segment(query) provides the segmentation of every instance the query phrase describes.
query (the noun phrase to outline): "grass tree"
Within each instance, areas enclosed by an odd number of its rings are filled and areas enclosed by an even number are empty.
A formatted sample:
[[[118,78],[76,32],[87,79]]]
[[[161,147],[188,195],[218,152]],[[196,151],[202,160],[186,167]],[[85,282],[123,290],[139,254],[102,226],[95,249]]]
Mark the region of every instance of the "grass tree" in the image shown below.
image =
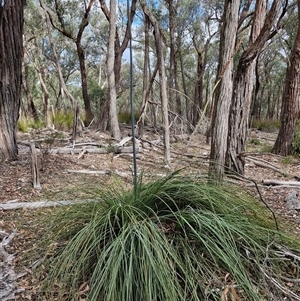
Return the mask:
[[[149,300],[179,301],[186,300],[269,300],[270,295],[275,297],[271,300],[283,300],[285,296],[297,301],[297,296],[284,280],[292,277],[290,273],[295,273],[300,258],[284,246],[285,236],[277,231],[271,215],[254,199],[235,187],[217,186],[198,181],[190,177],[173,174],[171,176],[147,183],[139,182],[135,189],[120,191],[96,191],[97,201],[63,208],[50,219],[50,231],[44,241],[52,243],[48,248],[47,275],[42,289],[51,301],[54,297],[60,300],[122,301]]]

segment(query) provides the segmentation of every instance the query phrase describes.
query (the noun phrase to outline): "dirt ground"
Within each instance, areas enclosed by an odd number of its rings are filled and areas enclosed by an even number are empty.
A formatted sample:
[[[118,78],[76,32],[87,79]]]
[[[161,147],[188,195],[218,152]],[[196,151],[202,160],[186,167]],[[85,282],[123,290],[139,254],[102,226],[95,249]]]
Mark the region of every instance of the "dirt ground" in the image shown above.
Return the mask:
[[[47,130],[18,134],[19,152],[19,158],[15,161],[0,161],[0,203],[9,203],[30,202],[44,200],[77,200],[88,199],[94,186],[100,189],[102,185],[116,185],[118,180],[132,186],[133,159],[131,153],[123,152],[122,147],[117,152],[109,152],[117,142],[111,141],[109,134],[90,129],[84,132],[74,146],[70,141],[71,136],[67,133]],[[300,157],[283,158],[269,152],[276,138],[276,133],[266,133],[258,131],[251,131],[246,158],[246,170],[245,177],[255,180],[258,184],[263,198],[276,215],[292,223],[292,231],[300,236],[300,213],[287,211],[284,206],[286,195],[300,188],[283,185],[270,186],[262,185],[262,180],[298,181],[300,177]],[[203,175],[207,174],[208,166],[209,147],[203,134],[196,134],[190,142],[185,134],[180,133],[174,133],[171,140],[172,160],[171,168],[167,168],[164,164],[163,147],[161,137],[159,133],[149,129],[142,140],[137,142],[137,173],[143,173],[146,179],[154,176],[167,174],[182,167],[187,168],[183,171],[192,174]],[[35,212],[31,209],[2,210],[0,205],[0,230],[10,233],[16,228],[17,232],[9,251],[16,255],[16,271],[21,273],[24,268],[25,261],[23,256],[38,234],[30,231]],[[31,156],[27,144],[30,140],[34,140],[37,150],[41,189],[32,188]],[[24,277],[20,275],[20,286],[28,293],[20,293],[17,300],[39,300],[33,297],[38,288],[26,275],[32,275],[32,270],[28,267]],[[251,181],[240,180],[231,177],[230,181],[234,181],[258,197],[258,193]],[[100,149],[104,149],[103,153],[90,153],[89,149]],[[125,127],[123,131],[123,137],[127,137],[131,130]],[[39,209],[38,214],[44,214]],[[129,146],[125,144],[124,149]]]

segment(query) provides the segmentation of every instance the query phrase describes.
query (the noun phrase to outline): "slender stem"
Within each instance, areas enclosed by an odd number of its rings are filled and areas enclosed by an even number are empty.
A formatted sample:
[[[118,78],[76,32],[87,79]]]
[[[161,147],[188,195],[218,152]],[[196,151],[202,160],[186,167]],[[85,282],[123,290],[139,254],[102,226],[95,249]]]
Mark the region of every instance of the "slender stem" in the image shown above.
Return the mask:
[[[131,126],[132,134],[133,154],[133,169],[134,167],[133,174],[133,179],[134,189],[136,189],[137,183],[137,170],[136,155],[135,134],[135,122],[134,113],[133,92],[133,70],[132,49],[132,45],[131,26],[131,22],[130,9],[129,0],[127,0],[127,7],[128,21],[129,37],[130,35],[129,42],[130,63],[130,98],[131,118]]]

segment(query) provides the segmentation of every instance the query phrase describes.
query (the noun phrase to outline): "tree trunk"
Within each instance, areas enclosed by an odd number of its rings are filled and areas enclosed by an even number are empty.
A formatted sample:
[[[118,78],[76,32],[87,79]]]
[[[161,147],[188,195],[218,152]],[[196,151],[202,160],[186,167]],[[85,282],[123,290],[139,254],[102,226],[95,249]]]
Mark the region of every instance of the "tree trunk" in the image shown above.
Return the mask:
[[[117,95],[119,90],[121,74],[122,55],[127,47],[130,37],[130,33],[129,28],[131,27],[129,23],[131,21],[131,25],[135,14],[136,8],[136,4],[137,0],[131,0],[130,16],[130,20],[128,20],[123,41],[121,44],[116,24],[114,24],[115,32],[114,37],[115,35],[114,42],[115,44],[113,48],[111,45],[112,54],[108,54],[108,56],[112,57],[110,56],[114,55],[113,62],[114,60],[114,65],[112,70],[114,73],[114,86],[109,87],[116,90],[112,93]],[[111,12],[108,8],[105,0],[99,0],[102,12],[103,12],[111,27],[112,20],[111,19]],[[116,23],[116,16],[113,16],[114,19]]]
[[[108,79],[109,97],[109,118],[112,136],[119,141],[121,139],[121,135],[118,121],[116,104],[117,102],[117,95],[114,69],[115,65],[115,48],[116,26],[116,0],[110,0],[110,12],[109,35],[108,47],[107,58]]]
[[[0,3],[0,59],[0,129],[0,149],[6,158],[13,159],[17,159],[18,151],[16,140],[16,127],[19,114],[21,92],[22,78],[23,39],[23,19],[25,0],[7,0]]]
[[[299,118],[300,110],[300,72],[299,74],[300,66],[300,0],[297,1],[298,9],[298,29],[297,34],[291,54],[290,63],[287,69],[285,84],[285,87],[282,99],[281,124],[280,130],[272,152],[280,155],[285,156],[292,154],[292,145],[296,129],[297,122]]]
[[[44,20],[47,27],[48,33],[49,42],[52,50],[54,61],[57,71],[60,84],[61,88],[62,95],[66,94],[68,97],[72,105],[73,111],[73,123],[72,138],[72,142],[75,143],[77,133],[80,125],[79,122],[79,110],[77,101],[69,91],[64,80],[61,68],[56,50],[52,37],[50,29],[51,26],[49,18],[49,16],[43,9],[43,13],[42,15]]]
[[[170,102],[169,104],[172,110],[176,111],[180,116],[181,114],[181,107],[180,98],[178,101],[178,97],[176,91],[176,75],[177,77],[176,70],[176,59],[175,52],[176,54],[175,43],[175,30],[176,22],[175,24],[176,7],[173,5],[176,5],[173,0],[167,0],[168,7],[169,13],[169,35],[170,43],[169,41],[170,46],[169,65],[168,88],[168,97]]]
[[[191,119],[193,126],[196,126],[198,122],[200,115],[200,111],[202,107],[203,99],[203,81],[204,69],[202,53],[194,43],[197,54],[197,75],[195,83],[194,93],[194,97],[192,113],[192,119]]]
[[[50,108],[49,92],[45,83],[43,73],[44,75],[44,71],[39,71],[41,70],[36,69],[38,74],[39,79],[43,94],[44,106],[44,114],[46,123],[46,127],[51,127],[52,125],[51,115]]]
[[[180,63],[180,70],[181,74],[183,91],[185,96],[185,114],[183,114],[183,115],[189,123],[187,125],[187,131],[191,133],[192,131],[192,129],[190,121],[190,113],[191,115],[190,109],[188,93],[184,71],[184,64],[183,60],[182,51],[179,49],[178,51]]]
[[[50,20],[52,26],[56,29],[62,34],[76,43],[76,48],[80,66],[80,70],[82,89],[82,95],[84,103],[85,108],[86,122],[89,123],[93,118],[90,102],[88,94],[87,78],[85,62],[84,50],[81,44],[82,36],[85,29],[89,23],[89,16],[93,5],[96,0],[90,0],[87,6],[84,14],[81,20],[76,37],[71,34],[65,27],[64,22],[64,17],[59,10],[59,9],[56,5],[56,12],[60,25],[58,26],[54,21],[52,15],[49,11],[49,9],[46,9],[44,4],[42,0],[40,0],[40,5],[42,9],[46,11]]]
[[[76,47],[79,60],[81,78],[82,90],[82,95],[84,103],[85,111],[85,121],[88,125],[92,120],[93,118],[93,114],[92,112],[88,93],[87,76],[86,68],[85,63],[85,57],[84,50],[81,44],[82,35],[85,28],[88,24],[88,16],[90,9],[85,13],[85,17],[82,20],[82,22],[79,29],[76,40]],[[95,0],[92,0],[89,4],[90,8]]]
[[[246,149],[246,145],[248,130],[249,118],[254,82],[254,74],[257,58],[269,36],[272,28],[278,15],[280,8],[281,0],[273,1],[271,8],[266,18],[266,0],[258,0],[256,3],[254,17],[250,39],[250,46],[243,52],[238,65],[234,80],[234,86],[231,106],[230,111],[228,140],[229,142],[227,148],[225,165],[230,170],[244,175],[245,158],[241,155]]]
[[[34,117],[33,118],[36,122],[39,121],[38,113],[34,103],[30,88],[29,75],[29,67],[28,69],[29,64],[27,62],[23,64],[24,68],[24,74],[23,89],[26,96],[27,104],[27,112],[28,112],[30,117]]]
[[[82,36],[83,32],[88,25],[89,23],[89,15],[93,4],[94,4],[95,0],[91,0],[82,19],[79,30],[78,32],[76,41],[77,51],[79,59],[81,76],[82,88],[82,92],[85,109],[86,119],[86,123],[88,124],[92,121],[93,117],[92,109],[91,108],[89,96],[88,94],[87,75],[85,63],[85,59],[84,50],[81,44]]]
[[[128,43],[130,38],[129,25],[129,21],[132,24],[136,9],[136,4],[137,0],[132,0],[131,2],[130,15],[130,20],[128,20],[127,24],[123,41],[122,40],[122,44],[119,36],[116,25],[115,28],[116,30],[115,35],[114,60],[115,85],[116,93],[117,95],[120,84],[121,73],[122,57],[122,56],[128,45]],[[101,9],[109,23],[111,22],[110,15],[111,13],[106,4],[106,0],[99,0],[100,5]]]
[[[255,69],[255,90],[253,103],[251,117],[255,119],[259,119],[260,117],[260,111],[261,101],[259,97],[260,87],[260,76],[258,68],[259,64],[256,64]]]
[[[220,35],[220,52],[218,71],[218,80],[216,84],[217,85],[216,98],[213,113],[212,136],[211,147],[209,172],[211,177],[218,181],[222,181],[224,174],[224,170],[225,156],[227,147],[228,125],[229,109],[231,100],[233,84],[232,85],[233,63],[232,59],[234,54],[235,43],[238,25],[238,13],[240,0],[226,0],[224,6],[223,23]]]
[[[149,17],[145,15],[144,29],[145,39],[144,61],[143,72],[143,86],[142,105],[142,109],[140,118],[137,124],[139,137],[143,137],[144,131],[144,125],[146,109],[146,105],[148,100],[149,93],[147,93],[148,89],[149,76],[150,56],[150,38],[149,34],[150,28],[150,24]]]
[[[170,146],[170,140],[168,112],[168,102],[167,85],[166,78],[165,65],[163,51],[163,42],[161,34],[159,25],[153,14],[149,11],[144,3],[140,3],[145,14],[148,16],[151,23],[154,27],[154,35],[156,48],[157,60],[158,68],[160,77],[161,93],[161,101],[163,118],[164,128],[164,152],[165,162],[168,167],[171,163]]]

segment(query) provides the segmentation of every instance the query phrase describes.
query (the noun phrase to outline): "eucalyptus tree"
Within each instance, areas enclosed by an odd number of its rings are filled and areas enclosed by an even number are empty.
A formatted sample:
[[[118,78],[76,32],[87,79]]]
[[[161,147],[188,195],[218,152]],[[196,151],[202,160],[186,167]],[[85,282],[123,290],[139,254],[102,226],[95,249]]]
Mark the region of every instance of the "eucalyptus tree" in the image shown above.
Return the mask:
[[[38,121],[40,117],[38,113],[37,107],[34,101],[34,94],[37,90],[34,84],[37,80],[34,68],[31,63],[31,58],[27,51],[30,43],[35,39],[36,35],[32,31],[31,23],[32,24],[34,23],[35,30],[41,23],[40,18],[36,17],[38,14],[35,8],[34,2],[31,0],[27,0],[26,5],[24,12],[24,20],[23,43],[24,52],[23,65],[23,81],[22,86],[23,94],[22,92],[21,113],[26,117],[31,117]],[[33,22],[28,22],[30,18]]]
[[[194,87],[194,92],[191,98],[193,99],[192,105],[188,119],[191,120],[193,126],[196,126],[201,116],[200,112],[205,109],[204,105],[208,105],[210,92],[208,87],[211,75],[215,73],[215,71],[213,67],[216,53],[214,53],[213,47],[215,42],[214,39],[218,32],[219,23],[215,20],[219,14],[217,6],[211,2],[205,4],[199,12],[199,8],[193,15],[190,31],[192,32],[192,40],[196,55],[196,73]],[[212,58],[213,63],[209,67],[210,55]],[[205,87],[205,76],[207,73],[207,82]],[[204,98],[204,90],[206,93],[206,98]]]
[[[118,140],[122,139],[119,126],[118,121],[116,105],[117,97],[116,85],[114,68],[115,64],[115,54],[114,47],[115,49],[116,29],[116,0],[110,0],[110,6],[109,39],[108,43],[107,64],[108,81],[109,95],[109,112],[111,132],[114,138]]]
[[[116,19],[117,25],[116,23],[115,42],[114,52],[115,58],[115,69],[114,67],[116,85],[117,91],[119,87],[120,74],[122,63],[122,56],[128,45],[130,37],[130,26],[133,22],[136,11],[136,6],[137,0],[132,0],[130,8],[129,7],[130,13],[129,12],[130,17],[129,20],[124,21],[123,19],[120,24]],[[109,23],[110,21],[110,10],[105,0],[99,0],[100,5],[102,11],[106,18]],[[122,35],[123,32],[123,37]]]
[[[23,112],[26,117],[28,116],[32,117],[35,121],[39,121],[39,117],[37,109],[33,99],[33,96],[31,92],[35,88],[31,85],[31,81],[30,78],[32,77],[31,74],[33,73],[32,70],[30,60],[25,50],[24,54],[23,65],[23,77],[24,75],[22,86],[23,92],[24,92],[27,103],[27,105],[23,104],[21,103],[21,109],[23,106]],[[27,42],[24,38],[24,48],[26,48],[26,44]]]
[[[115,138],[119,138],[121,136],[120,131],[118,128],[117,110],[116,107],[117,103],[116,98],[118,94],[120,86],[121,71],[122,61],[122,56],[128,45],[131,35],[130,29],[135,15],[136,9],[136,4],[137,0],[132,0],[129,9],[129,14],[124,19],[127,21],[121,20],[121,24],[117,20],[116,4],[114,0],[110,4],[109,8],[105,0],[99,0],[100,6],[102,11],[106,18],[109,23],[110,30],[109,31],[110,36],[107,40],[114,41],[114,45],[108,45],[108,58],[113,64],[113,68],[108,74],[108,81],[110,81],[109,93],[107,101],[110,105],[105,107],[109,108],[110,123],[111,121],[114,124],[110,124],[112,132],[112,134]],[[114,27],[115,32],[112,32]],[[124,33],[122,38],[122,32]],[[114,11],[110,10],[114,9]],[[113,72],[114,74],[110,73]]]
[[[47,1],[39,0],[42,8],[48,13],[50,21],[53,27],[66,37],[75,43],[79,61],[81,77],[82,95],[84,103],[86,117],[86,121],[89,122],[93,119],[93,115],[88,94],[88,86],[84,46],[82,45],[83,35],[86,28],[89,24],[89,18],[93,5],[96,0],[64,1],[56,0],[53,4],[53,1]]]
[[[141,112],[139,120],[137,122],[138,133],[140,137],[142,137],[144,133],[144,126],[147,106],[148,104],[148,100],[152,85],[153,81],[149,84],[150,66],[150,34],[151,24],[149,18],[145,13],[144,16],[144,42],[143,65],[142,69],[143,73],[142,92]],[[156,76],[156,71],[155,74]]]
[[[179,94],[179,86],[177,72],[178,74],[178,66],[177,59],[178,47],[176,41],[176,35],[178,38],[178,29],[177,31],[178,23],[178,11],[181,1],[177,0],[165,0],[168,11],[168,21],[169,43],[169,65],[168,88],[168,97],[170,101],[170,106],[174,102],[175,111],[180,117],[182,114],[182,109],[181,98]]]
[[[299,119],[300,113],[300,76],[299,72],[300,66],[300,0],[297,0],[298,16],[298,27],[297,34],[294,41],[294,45],[291,52],[290,57],[289,64],[286,73],[284,92],[282,98],[282,108],[280,120],[281,120],[281,126],[274,146],[272,152],[285,156],[292,154],[292,146],[296,129],[296,126]]]
[[[18,153],[18,149],[16,141],[16,127],[19,114],[21,92],[22,78],[23,39],[24,8],[26,1],[24,0],[7,0],[0,2],[0,80],[1,84],[0,95],[0,149],[6,158],[12,159],[16,159]]]
[[[269,11],[267,12],[267,0],[258,0],[255,5],[255,9],[251,29],[251,33],[249,38],[248,47],[243,52],[239,60],[234,79],[234,86],[231,105],[229,124],[228,143],[226,157],[226,166],[230,169],[240,174],[244,174],[245,157],[243,155],[246,149],[246,145],[251,104],[254,81],[255,68],[258,55],[262,50],[269,37],[273,34],[274,26],[278,20],[282,11],[284,11],[285,0],[274,0]]]
[[[34,119],[41,119],[45,122],[46,126],[51,126],[50,99],[50,94],[46,82],[46,71],[51,63],[45,57],[42,52],[43,38],[45,34],[42,24],[43,24],[38,7],[34,1],[30,0],[27,3],[24,13],[25,24],[24,29],[24,58],[23,69],[24,79],[23,88],[29,108],[28,109]],[[37,109],[40,111],[41,107],[43,112],[43,116],[38,115]],[[40,101],[42,98],[42,104]]]
[[[68,90],[75,90],[76,96],[81,94],[81,87],[76,83],[80,81],[79,63],[76,49],[73,42],[68,39],[61,39],[61,35],[54,30],[50,24],[50,30],[47,21],[48,16],[36,1],[29,0],[25,9],[24,48],[25,58],[24,67],[28,68],[32,71],[29,80],[31,96],[35,105],[39,111],[39,116],[45,122],[46,126],[53,126],[53,115],[56,111],[67,110],[71,107],[68,102],[68,94],[65,92],[64,85],[68,85]],[[26,79],[26,73],[24,72],[25,81]],[[53,45],[56,46],[53,52]]]
[[[170,166],[171,162],[170,146],[169,127],[168,95],[167,90],[166,74],[165,65],[164,50],[163,37],[161,33],[161,29],[159,23],[153,14],[149,9],[143,1],[141,4],[143,11],[148,18],[154,29],[154,36],[156,49],[157,63],[158,70],[160,79],[160,87],[161,103],[163,119],[164,127],[164,152],[165,162],[167,166]]]
[[[199,118],[199,114],[203,101],[203,78],[206,65],[207,54],[212,36],[209,29],[210,22],[209,11],[205,2],[199,3],[199,1],[180,1],[166,0],[168,16],[168,38],[167,45],[169,49],[169,63],[168,82],[170,106],[174,107],[176,112],[181,118],[185,117],[188,122],[195,126]],[[184,101],[183,103],[181,95],[184,95]],[[192,58],[192,65],[191,63],[190,58]],[[190,129],[190,125],[186,128]]]
[[[212,127],[212,135],[210,159],[210,164],[209,169],[210,175],[218,180],[221,180],[224,174],[225,155],[226,155],[227,146],[228,126],[229,112],[233,87],[232,76],[233,78],[233,57],[235,53],[235,43],[237,34],[240,2],[239,0],[225,0],[224,6],[224,10],[222,18],[223,23],[222,23],[220,35],[219,60],[217,80],[216,100],[214,105]]]

